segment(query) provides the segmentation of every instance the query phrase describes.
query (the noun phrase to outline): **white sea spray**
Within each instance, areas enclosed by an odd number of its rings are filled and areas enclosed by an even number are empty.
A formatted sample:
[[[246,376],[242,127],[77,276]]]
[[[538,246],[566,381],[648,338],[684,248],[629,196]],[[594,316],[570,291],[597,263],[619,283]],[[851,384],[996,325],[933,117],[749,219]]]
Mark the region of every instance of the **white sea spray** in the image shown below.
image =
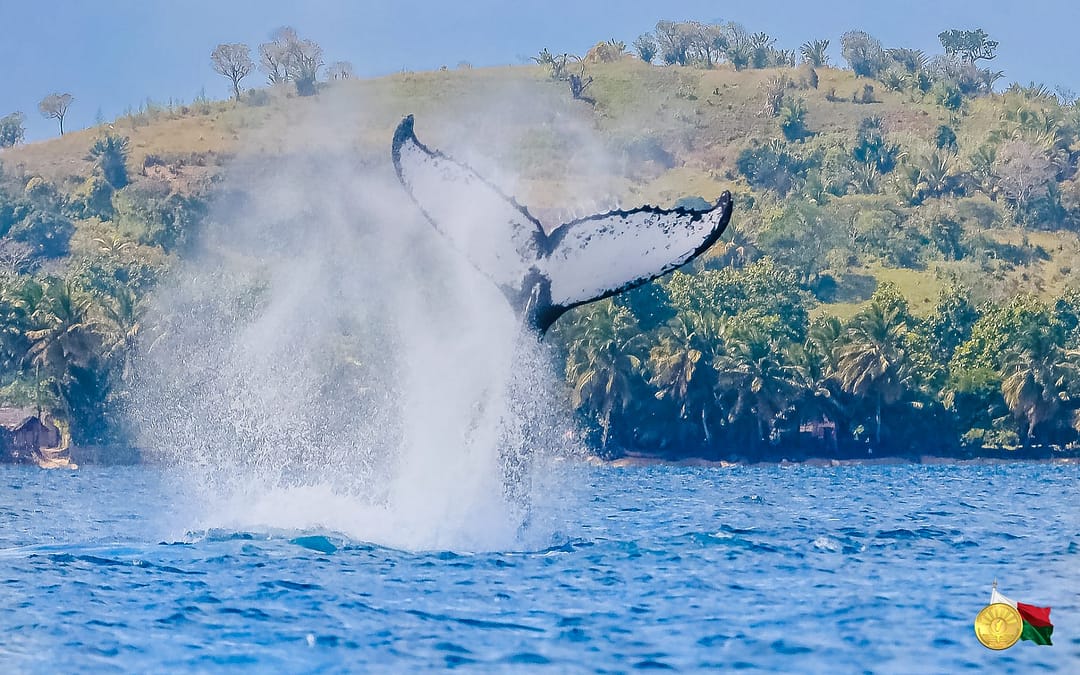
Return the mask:
[[[561,468],[576,451],[558,367],[550,350],[522,328],[498,290],[448,246],[408,200],[389,169],[389,136],[386,157],[358,157],[349,152],[303,151],[301,142],[281,156],[242,155],[229,166],[199,244],[162,284],[154,299],[154,322],[143,343],[131,413],[141,446],[183,487],[177,526],[191,530],[320,530],[404,549],[501,550],[547,546],[556,535],[562,514],[557,485],[571,476]],[[310,146],[326,148],[318,118],[290,132],[322,141]],[[512,186],[514,177],[495,177]]]

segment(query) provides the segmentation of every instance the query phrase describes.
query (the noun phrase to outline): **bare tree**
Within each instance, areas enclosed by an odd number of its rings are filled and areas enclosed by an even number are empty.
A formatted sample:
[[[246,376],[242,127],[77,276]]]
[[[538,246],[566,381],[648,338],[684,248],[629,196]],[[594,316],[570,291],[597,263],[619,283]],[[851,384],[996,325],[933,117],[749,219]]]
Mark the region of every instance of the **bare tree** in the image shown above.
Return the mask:
[[[593,99],[584,96],[584,90],[592,83],[593,79],[591,76],[585,77],[585,61],[574,56],[580,63],[580,72],[577,74],[570,73],[567,78],[572,96],[575,100],[582,100],[591,103],[596,103]]]
[[[32,272],[39,261],[35,261],[33,248],[28,244],[5,237],[0,243],[0,276],[8,277]]]
[[[346,61],[337,61],[327,66],[327,77],[331,80],[346,80],[354,77],[354,69],[351,63]]]
[[[291,58],[294,68],[292,78],[296,86],[297,94],[301,96],[310,96],[316,93],[315,85],[319,68],[323,66],[323,51],[320,45],[309,39],[295,41],[291,46]]]
[[[220,44],[212,51],[211,60],[213,68],[216,72],[230,79],[234,90],[235,99],[239,101],[241,96],[240,81],[254,69],[254,64],[250,57],[250,49],[248,45],[241,43],[233,44]]]
[[[688,22],[675,22],[662,20],[657,23],[655,31],[655,40],[662,60],[668,65],[687,65],[691,57],[690,53],[694,46],[695,32]]]
[[[316,92],[315,85],[319,68],[324,65],[322,47],[310,39],[300,39],[295,29],[286,26],[278,29],[271,35],[271,42],[259,45],[260,59],[260,66],[267,75],[270,85],[288,81],[294,82],[298,94],[302,96],[312,95]]]
[[[1056,168],[1044,151],[1023,140],[1014,140],[1004,143],[998,151],[993,164],[994,175],[997,180],[996,189],[1021,210],[1031,201],[1045,195],[1056,174]]]
[[[267,83],[271,85],[279,84],[289,80],[289,73],[288,52],[284,45],[274,42],[259,44],[260,66],[267,76]]]
[[[274,85],[288,81],[292,79],[291,45],[299,39],[296,32],[292,27],[285,26],[279,28],[272,33],[270,42],[259,44],[260,62],[260,67],[267,74],[268,84]]]
[[[75,100],[70,93],[54,93],[45,97],[39,104],[39,110],[44,117],[49,118],[53,118],[58,120],[59,124],[59,130],[61,137],[64,132],[63,122],[70,104]]]

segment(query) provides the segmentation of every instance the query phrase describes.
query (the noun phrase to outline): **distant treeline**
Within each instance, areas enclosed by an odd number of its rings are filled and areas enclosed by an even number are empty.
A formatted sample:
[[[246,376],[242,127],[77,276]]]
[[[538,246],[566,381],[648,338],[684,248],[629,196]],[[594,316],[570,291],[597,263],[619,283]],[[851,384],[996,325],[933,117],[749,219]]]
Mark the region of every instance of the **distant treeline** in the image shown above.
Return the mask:
[[[1078,293],[1070,284],[1080,219],[1080,109],[1071,93],[1034,85],[992,91],[1001,73],[986,68],[999,46],[982,30],[944,31],[941,55],[884,46],[864,32],[844,33],[840,52],[855,76],[829,71],[847,90],[819,92],[819,69],[829,67],[827,40],[808,41],[797,50],[780,49],[773,38],[730,23],[664,22],[632,43],[640,65],[622,41],[600,42],[582,58],[544,51],[533,59],[570,88],[562,94],[602,128],[619,105],[643,108],[655,98],[685,117],[664,113],[669,125],[632,140],[634,162],[691,169],[733,188],[737,208],[731,231],[700,265],[619,297],[581,308],[560,320],[551,336],[565,357],[568,394],[600,449],[634,448],[673,455],[760,458],[810,443],[843,454],[1077,442]],[[87,174],[52,179],[0,166],[0,403],[41,406],[70,423],[75,442],[124,442],[124,407],[131,394],[133,362],[174,319],[151,314],[146,298],[169,268],[198,238],[215,185],[211,177],[190,185],[183,165],[216,158],[148,155],[132,167],[128,139],[104,125],[98,137],[76,149],[93,167]],[[284,27],[258,48],[258,66],[245,44],[219,44],[210,59],[241,103],[214,104],[219,114],[264,105],[268,115],[288,97],[316,94],[328,79],[349,79],[353,68],[343,61],[324,67],[321,47]],[[630,62],[618,73],[674,74],[671,91],[650,91],[650,101],[619,101],[598,63]],[[732,148],[711,148],[710,109],[743,105],[766,134],[742,136]],[[766,75],[738,74],[754,84],[735,93],[695,89],[699,68],[774,69]],[[946,286],[935,306],[908,307],[914,284],[931,276]],[[23,141],[22,115],[0,118],[0,147]],[[242,90],[242,80],[257,67],[284,93],[274,99],[263,89]],[[211,116],[211,103],[202,96],[191,107],[169,104],[168,117]],[[156,123],[160,109],[150,107],[128,118],[132,129]],[[910,273],[898,288],[873,276],[884,268]],[[41,112],[65,114],[71,100],[58,93]],[[828,129],[814,123],[836,111],[845,111],[844,123]],[[840,312],[828,304],[867,300],[858,311]]]
[[[796,274],[766,257],[742,268],[727,267],[688,274],[678,272],[662,281],[580,309],[558,322],[554,335],[566,356],[566,377],[573,403],[595,435],[596,446],[614,453],[628,449],[669,455],[752,460],[800,453],[852,456],[954,452],[963,447],[1077,443],[1080,420],[1080,292],[1069,290],[1050,304],[1022,294],[1003,304],[972,305],[969,292],[956,284],[945,288],[929,317],[916,318],[895,285],[882,283],[866,307],[846,321],[827,315],[810,318],[812,305]]]

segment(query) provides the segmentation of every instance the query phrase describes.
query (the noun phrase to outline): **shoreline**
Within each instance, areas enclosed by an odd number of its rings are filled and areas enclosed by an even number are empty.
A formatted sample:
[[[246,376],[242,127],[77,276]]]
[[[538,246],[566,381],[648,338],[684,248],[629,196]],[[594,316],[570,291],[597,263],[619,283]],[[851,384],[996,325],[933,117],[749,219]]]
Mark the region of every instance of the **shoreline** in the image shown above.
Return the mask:
[[[930,452],[917,455],[884,455],[873,457],[840,457],[818,456],[795,458],[784,457],[753,460],[744,458],[734,459],[711,459],[690,456],[675,458],[632,451],[618,457],[606,459],[587,449],[578,456],[579,461],[596,467],[631,468],[658,466],[714,468],[726,468],[756,466],[804,466],[827,467],[920,464],[927,465],[955,464],[959,465],[976,464],[988,465],[1027,462],[1080,465],[1080,448],[1036,448],[1010,450],[985,447],[982,452],[939,454]],[[72,470],[85,466],[158,466],[162,463],[137,448],[125,446],[70,446],[68,460],[61,466],[53,462],[0,462],[14,466],[23,464],[43,469],[62,468]]]
[[[852,466],[895,465],[989,465],[1008,464],[1020,462],[1071,465],[1080,465],[1080,456],[1070,452],[1068,456],[1054,457],[1035,457],[1025,456],[1011,457],[990,456],[956,457],[927,454],[916,457],[895,456],[871,458],[808,458],[800,460],[773,460],[751,461],[710,460],[698,458],[672,459],[640,455],[626,456],[608,460],[591,454],[586,461],[593,466],[609,468],[641,468],[657,466],[715,468],[729,468],[763,466],[793,467],[806,466],[828,468]]]

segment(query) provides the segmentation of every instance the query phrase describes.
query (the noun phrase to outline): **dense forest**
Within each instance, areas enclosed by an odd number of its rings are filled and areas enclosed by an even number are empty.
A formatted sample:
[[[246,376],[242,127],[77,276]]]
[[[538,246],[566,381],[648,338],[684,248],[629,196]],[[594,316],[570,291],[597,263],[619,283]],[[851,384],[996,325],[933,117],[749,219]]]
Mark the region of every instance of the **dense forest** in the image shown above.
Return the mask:
[[[542,50],[530,65],[490,69],[458,68],[357,81],[346,61],[325,66],[318,45],[284,28],[258,49],[258,66],[245,45],[219,45],[209,64],[227,80],[231,101],[151,102],[89,130],[64,131],[62,108],[79,103],[52,93],[40,112],[59,121],[62,138],[24,145],[21,112],[0,118],[0,398],[7,405],[38,405],[66,425],[76,443],[126,443],[125,413],[134,360],[159,331],[149,297],[195,240],[215,198],[215,184],[246,132],[273,127],[302,106],[328,105],[351,92],[364,91],[368,118],[349,137],[381,158],[402,109],[462,108],[512,86],[517,104],[557,112],[541,121],[520,109],[515,149],[495,156],[541,204],[551,176],[574,179],[573,157],[582,132],[600,139],[620,199],[704,206],[726,188],[737,198],[733,224],[723,241],[693,266],[642,288],[574,311],[558,321],[550,337],[565,364],[567,394],[596,450],[609,455],[630,450],[680,457],[759,459],[804,454],[859,456],[1077,444],[1080,425],[1080,285],[1071,283],[1073,266],[1080,263],[1080,105],[1073,93],[1036,84],[999,86],[1004,74],[989,67],[1000,45],[981,30],[943,30],[941,55],[885,46],[865,32],[846,32],[840,39],[845,67],[829,63],[829,40],[815,39],[786,51],[770,36],[728,24],[662,21],[631,44],[602,41],[582,57]],[[287,133],[258,150],[268,156],[289,151]],[[268,86],[244,90],[243,81],[259,67]]]

